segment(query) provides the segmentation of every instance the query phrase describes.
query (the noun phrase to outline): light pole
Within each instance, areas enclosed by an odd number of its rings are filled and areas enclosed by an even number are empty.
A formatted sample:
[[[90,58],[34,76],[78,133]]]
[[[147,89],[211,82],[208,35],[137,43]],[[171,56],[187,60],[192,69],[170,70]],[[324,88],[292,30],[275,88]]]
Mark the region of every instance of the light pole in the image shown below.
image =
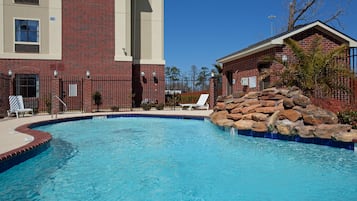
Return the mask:
[[[269,15],[268,17],[270,21],[271,29],[271,36],[273,36],[273,20],[277,17],[274,15]]]

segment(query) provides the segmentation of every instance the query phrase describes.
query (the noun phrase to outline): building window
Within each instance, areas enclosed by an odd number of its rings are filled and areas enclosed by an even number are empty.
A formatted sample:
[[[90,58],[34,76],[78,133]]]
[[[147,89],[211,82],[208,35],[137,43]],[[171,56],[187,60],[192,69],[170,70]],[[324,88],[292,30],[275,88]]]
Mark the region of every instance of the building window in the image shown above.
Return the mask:
[[[36,20],[15,19],[15,52],[34,53],[39,53],[39,22],[40,21]]]
[[[24,4],[39,5],[39,0],[14,0],[15,3]]]
[[[15,79],[15,94],[17,95],[21,95],[24,97],[39,97],[39,79],[38,75],[32,74],[16,74]]]

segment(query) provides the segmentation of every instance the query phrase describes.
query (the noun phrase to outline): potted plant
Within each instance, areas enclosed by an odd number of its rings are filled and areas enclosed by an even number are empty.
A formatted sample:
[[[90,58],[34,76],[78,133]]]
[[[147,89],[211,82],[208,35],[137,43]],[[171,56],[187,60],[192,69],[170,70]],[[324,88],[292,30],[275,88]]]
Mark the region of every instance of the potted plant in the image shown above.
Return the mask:
[[[100,92],[98,91],[96,91],[93,95],[93,97],[92,97],[94,101],[94,103],[97,107],[97,112],[99,111],[99,107],[102,103],[102,97]]]

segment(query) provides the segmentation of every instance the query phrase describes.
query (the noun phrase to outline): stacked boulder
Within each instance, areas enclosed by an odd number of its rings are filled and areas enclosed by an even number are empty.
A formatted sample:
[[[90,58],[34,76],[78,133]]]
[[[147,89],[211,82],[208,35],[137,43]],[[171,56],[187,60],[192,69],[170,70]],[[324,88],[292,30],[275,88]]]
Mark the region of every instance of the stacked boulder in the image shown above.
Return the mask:
[[[343,142],[355,142],[357,139],[357,130],[353,130],[351,125],[339,124],[338,119],[335,113],[322,109],[313,105],[308,97],[304,96],[301,90],[295,87],[288,89],[269,88],[259,92],[238,93],[225,97],[219,97],[213,113],[210,116],[212,122],[217,125],[224,127],[233,127],[239,130],[250,130],[263,133],[265,132],[278,133],[282,135],[291,136],[299,135],[302,138],[313,138],[330,139]]]

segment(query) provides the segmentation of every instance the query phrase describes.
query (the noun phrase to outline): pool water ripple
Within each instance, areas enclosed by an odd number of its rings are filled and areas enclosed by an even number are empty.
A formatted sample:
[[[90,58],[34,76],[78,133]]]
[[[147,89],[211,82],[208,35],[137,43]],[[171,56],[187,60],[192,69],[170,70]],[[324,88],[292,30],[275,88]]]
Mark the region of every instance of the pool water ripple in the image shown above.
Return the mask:
[[[195,120],[152,118],[137,118],[121,118],[86,120],[49,125],[38,128],[53,134],[51,148],[36,157],[0,174],[0,198],[7,200],[146,200],[309,200],[357,200],[357,155],[348,150],[315,145],[234,135],[223,131],[208,122]]]

